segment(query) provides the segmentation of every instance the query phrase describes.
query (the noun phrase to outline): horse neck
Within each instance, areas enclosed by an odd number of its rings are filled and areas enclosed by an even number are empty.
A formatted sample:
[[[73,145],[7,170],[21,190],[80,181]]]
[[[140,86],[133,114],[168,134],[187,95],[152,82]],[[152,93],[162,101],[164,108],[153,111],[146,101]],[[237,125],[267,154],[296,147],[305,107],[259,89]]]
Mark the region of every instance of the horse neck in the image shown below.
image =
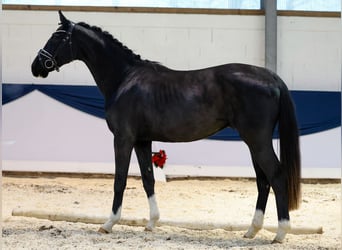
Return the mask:
[[[110,99],[116,91],[119,86],[124,79],[132,64],[120,47],[116,46],[94,32],[83,27],[79,27],[75,32],[73,39],[73,47],[77,46],[76,51],[76,59],[83,61],[87,66],[92,74],[97,85],[105,98],[106,102]]]

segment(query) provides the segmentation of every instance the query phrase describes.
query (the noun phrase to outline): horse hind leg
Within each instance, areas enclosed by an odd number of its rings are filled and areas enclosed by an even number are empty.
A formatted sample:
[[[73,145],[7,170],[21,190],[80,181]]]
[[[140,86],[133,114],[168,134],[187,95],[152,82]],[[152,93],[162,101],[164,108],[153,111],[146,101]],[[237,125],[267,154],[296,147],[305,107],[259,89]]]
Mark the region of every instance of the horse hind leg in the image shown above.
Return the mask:
[[[283,170],[279,169],[278,173],[276,173],[276,174],[273,181],[272,182],[272,188],[275,194],[277,210],[278,218],[278,227],[276,235],[272,243],[282,243],[285,238],[287,233],[290,231],[291,227],[290,222],[289,209],[288,204],[289,204],[287,184],[287,180],[285,175],[285,171],[287,170]]]
[[[256,163],[259,174],[258,186],[263,192],[267,191],[267,182],[271,186],[274,192],[276,201],[278,220],[278,229],[275,237],[272,243],[281,243],[290,229],[290,221],[288,203],[288,195],[286,173],[286,169],[282,169],[281,165],[273,149],[271,137],[266,136],[262,137],[260,132],[259,137],[255,138],[254,139],[252,144],[251,141],[247,141],[251,152],[253,161]],[[251,238],[256,228],[255,225],[260,226],[260,223],[263,219],[264,206],[266,206],[267,197],[264,192],[258,195],[257,209],[254,217],[256,223],[252,222],[250,232],[247,232],[245,236]]]
[[[287,233],[290,229],[290,220],[288,204],[288,194],[286,174],[286,170],[282,169],[281,165],[274,152],[273,148],[257,156],[257,160],[260,167],[263,171],[273,190],[275,195],[277,211],[278,219],[278,229],[275,237],[272,243],[282,243]]]
[[[270,189],[270,185],[268,181],[267,182],[267,178],[259,167],[256,161],[253,158],[253,164],[256,174],[257,187],[258,191],[258,195],[255,212],[251,225],[248,230],[243,237],[248,238],[254,238],[261,228],[262,228],[264,219],[265,210],[267,202]]]
[[[154,228],[160,216],[158,207],[155,195],[154,188],[155,183],[153,171],[152,162],[151,141],[147,142],[137,142],[134,148],[137,156],[142,178],[144,189],[148,198],[149,207],[150,211],[150,218],[145,228],[146,231],[152,231]]]

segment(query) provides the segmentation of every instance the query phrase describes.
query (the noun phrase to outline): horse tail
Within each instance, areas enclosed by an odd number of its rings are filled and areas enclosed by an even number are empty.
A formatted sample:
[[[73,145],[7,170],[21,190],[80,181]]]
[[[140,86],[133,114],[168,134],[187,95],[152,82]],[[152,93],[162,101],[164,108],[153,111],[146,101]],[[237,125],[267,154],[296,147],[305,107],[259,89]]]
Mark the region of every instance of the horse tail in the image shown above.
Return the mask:
[[[287,175],[288,202],[288,209],[291,210],[298,209],[300,204],[301,196],[301,189],[300,185],[301,173],[301,162],[300,157],[299,138],[298,129],[294,105],[289,92],[285,84],[281,87],[280,100],[279,130],[280,144],[280,160],[281,164],[285,171]]]

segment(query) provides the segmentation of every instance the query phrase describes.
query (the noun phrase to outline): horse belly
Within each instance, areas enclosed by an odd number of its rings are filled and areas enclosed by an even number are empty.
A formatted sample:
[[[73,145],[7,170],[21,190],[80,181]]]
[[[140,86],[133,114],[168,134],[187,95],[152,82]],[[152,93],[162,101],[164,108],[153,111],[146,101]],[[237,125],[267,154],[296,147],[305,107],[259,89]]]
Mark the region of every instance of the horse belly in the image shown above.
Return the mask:
[[[173,142],[186,142],[193,141],[206,138],[214,134],[224,128],[228,126],[228,122],[223,120],[201,119],[190,118],[176,122],[171,120],[162,122],[157,125],[159,126],[153,126],[152,136],[154,141]]]

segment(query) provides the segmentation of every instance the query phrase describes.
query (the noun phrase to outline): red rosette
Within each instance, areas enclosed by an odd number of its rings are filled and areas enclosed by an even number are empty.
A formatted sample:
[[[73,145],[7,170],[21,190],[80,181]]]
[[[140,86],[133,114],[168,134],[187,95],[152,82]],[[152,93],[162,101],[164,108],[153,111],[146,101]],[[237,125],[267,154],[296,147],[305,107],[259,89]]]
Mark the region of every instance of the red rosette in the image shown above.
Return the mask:
[[[152,163],[156,166],[154,167],[158,167],[162,169],[164,166],[166,162],[167,156],[164,150],[160,150],[159,152],[153,152],[152,155]]]

